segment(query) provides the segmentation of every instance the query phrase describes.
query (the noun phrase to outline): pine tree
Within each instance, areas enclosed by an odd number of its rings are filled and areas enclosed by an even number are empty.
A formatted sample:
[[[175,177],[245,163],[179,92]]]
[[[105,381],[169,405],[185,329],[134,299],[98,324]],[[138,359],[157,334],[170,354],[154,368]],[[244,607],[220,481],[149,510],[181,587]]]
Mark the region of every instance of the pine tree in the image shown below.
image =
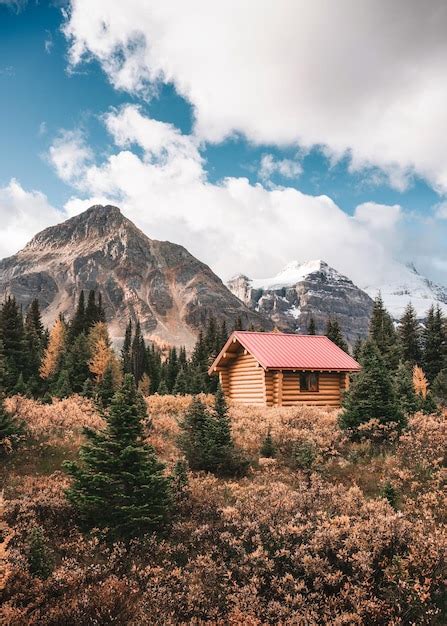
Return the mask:
[[[4,353],[6,360],[6,370],[7,374],[6,381],[6,388],[8,391],[12,390],[16,383],[19,375],[25,371],[28,357],[25,339],[23,321],[22,315],[14,297],[8,296],[5,300],[1,308],[0,315],[0,334],[3,344]]]
[[[385,308],[380,292],[374,302],[370,321],[369,332],[369,338],[374,341],[389,368],[394,370],[398,367],[399,355],[398,345],[396,339],[396,333],[393,320]]]
[[[53,556],[43,531],[42,527],[34,527],[31,531],[28,537],[28,549],[27,554],[28,570],[31,575],[44,580],[50,576],[53,570],[54,564]]]
[[[101,322],[106,323],[106,317],[105,310],[103,304],[102,295],[99,291],[98,296],[97,313],[98,321]]]
[[[12,392],[13,394],[18,395],[26,396],[28,391],[27,385],[25,384],[23,376],[23,373],[21,372],[14,387],[13,386]]]
[[[343,406],[343,411],[339,419],[340,428],[350,431],[353,439],[358,438],[359,434],[357,429],[363,424],[372,419],[376,419],[382,424],[395,423],[399,429],[405,425],[405,418],[399,406],[396,396],[393,383],[389,369],[375,342],[370,339],[366,342],[362,351],[361,360],[362,369],[355,377],[348,392],[344,395]]]
[[[169,390],[164,377],[160,381],[157,391],[157,394],[160,395],[167,395],[169,394]]]
[[[363,347],[364,342],[363,341],[360,337],[358,337],[355,342],[353,349],[353,355],[354,359],[358,362],[361,356],[361,354]]]
[[[415,310],[410,302],[407,306],[399,322],[398,333],[399,347],[402,360],[413,365],[420,364],[422,359],[421,342],[421,334],[420,327]]]
[[[84,332],[86,332],[85,302],[85,295],[83,290],[81,290],[79,297],[77,306],[75,314],[69,326],[68,335],[69,342],[73,341],[75,337]]]
[[[447,367],[439,372],[434,381],[432,387],[432,391],[435,401],[443,406],[447,406]]]
[[[112,367],[108,364],[103,375],[98,384],[97,389],[97,397],[102,407],[106,408],[110,406],[112,400],[115,392],[113,373]]]
[[[173,390],[173,394],[178,395],[186,395],[188,392],[188,384],[187,379],[184,368],[181,367],[177,375],[174,386]]]
[[[54,396],[61,399],[69,397],[72,393],[72,389],[70,383],[69,374],[66,369],[62,369],[59,374],[58,378],[53,386],[53,392]]]
[[[402,362],[400,362],[394,378],[395,382],[395,390],[400,407],[404,415],[410,416],[417,412],[420,404],[413,385],[412,372],[411,364]]]
[[[423,334],[423,368],[427,376],[429,382],[432,382],[440,371],[446,366],[446,358],[445,354],[446,346],[446,334],[442,312],[439,306],[436,307],[432,306],[428,311]]]
[[[170,480],[163,475],[164,466],[158,460],[152,447],[144,443],[143,422],[147,419],[146,404],[137,390],[133,376],[127,374],[120,389],[115,395],[105,417],[107,425],[104,431],[85,430],[86,442],[80,450],[80,463],[65,463],[66,469],[74,480],[66,495],[78,511],[81,522],[85,528],[96,528],[107,530],[111,539],[129,539],[159,530],[166,524],[170,502]]]
[[[189,467],[194,470],[207,469],[210,465],[211,454],[210,450],[212,445],[210,439],[211,432],[210,415],[206,407],[198,397],[194,397],[187,411],[181,424],[181,433],[179,437],[179,446],[188,461]]]
[[[311,314],[307,328],[307,334],[310,335],[315,335],[316,333],[316,326],[314,317]]]
[[[274,458],[276,454],[276,450],[271,433],[271,430],[269,426],[266,435],[262,442],[260,450],[260,456],[264,458]]]
[[[124,374],[131,373],[132,369],[131,355],[132,339],[132,322],[130,318],[126,327],[125,335],[123,345],[121,352],[122,367]]]
[[[7,384],[8,375],[7,368],[7,361],[4,352],[3,342],[0,338],[0,389],[6,388]]]
[[[339,323],[337,319],[329,319],[327,324],[326,335],[329,339],[344,351],[348,353],[349,351],[348,346],[345,340]]]
[[[381,496],[385,498],[393,509],[397,510],[397,494],[396,490],[392,484],[388,481],[384,486]]]
[[[49,379],[55,376],[59,370],[62,360],[66,336],[66,327],[64,322],[59,318],[55,322],[50,334],[48,345],[44,353],[40,369],[40,376],[44,379]]]
[[[82,388],[81,395],[85,397],[90,399],[94,397],[95,394],[93,384],[90,378],[87,378],[84,383]]]
[[[85,309],[85,332],[87,332],[96,324],[101,321],[100,318],[101,317],[100,310],[96,302],[96,294],[94,290],[90,290],[88,296],[87,305]]]
[[[137,383],[139,382],[146,368],[146,349],[144,339],[142,336],[140,322],[137,321],[134,338],[133,339],[131,349],[131,369],[134,377]]]
[[[74,338],[63,360],[63,368],[67,371],[71,389],[75,393],[80,393],[83,389],[84,384],[86,380],[90,375],[89,365],[90,353],[89,343],[84,331]]]
[[[173,390],[179,369],[179,365],[177,351],[174,346],[169,352],[166,367],[166,384],[170,393]]]
[[[26,364],[26,375],[27,379],[33,378],[37,381],[39,374],[39,370],[45,345],[45,331],[42,323],[38,299],[34,299],[31,304],[26,314],[24,328],[26,348],[28,356]]]

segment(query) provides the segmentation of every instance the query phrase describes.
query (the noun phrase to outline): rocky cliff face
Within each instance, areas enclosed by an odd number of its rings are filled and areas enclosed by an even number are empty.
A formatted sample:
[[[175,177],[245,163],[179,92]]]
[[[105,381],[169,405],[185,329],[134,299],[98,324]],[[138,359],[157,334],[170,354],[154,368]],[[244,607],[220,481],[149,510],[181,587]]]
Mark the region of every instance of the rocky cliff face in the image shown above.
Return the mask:
[[[280,273],[272,278],[253,280],[244,275],[239,275],[231,279],[227,284],[232,293],[250,308],[270,318],[278,329],[305,333],[311,316],[315,319],[317,332],[324,333],[328,317],[337,317],[349,342],[353,343],[358,336],[366,336],[372,305],[372,299],[348,278],[342,275],[323,261],[318,260],[301,264],[294,262],[285,267]]]
[[[12,293],[25,308],[37,296],[43,310],[44,323],[50,325],[60,313],[71,318],[80,290],[95,289],[101,291],[112,336],[119,342],[123,335],[128,318],[139,318],[146,338],[174,345],[193,346],[199,330],[210,316],[226,320],[230,329],[239,316],[246,325],[270,328],[272,324],[255,311],[251,310],[232,294],[210,268],[195,258],[184,247],[168,242],[151,240],[123,215],[116,206],[95,206],[63,223],[40,232],[16,255],[0,261],[0,289],[3,294]]]

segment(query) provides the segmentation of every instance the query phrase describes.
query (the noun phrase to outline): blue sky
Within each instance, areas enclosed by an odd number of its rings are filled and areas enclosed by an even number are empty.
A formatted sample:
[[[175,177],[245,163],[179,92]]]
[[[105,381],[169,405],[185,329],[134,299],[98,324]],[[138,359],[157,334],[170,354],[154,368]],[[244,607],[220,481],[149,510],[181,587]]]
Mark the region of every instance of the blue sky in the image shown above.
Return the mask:
[[[138,108],[139,116],[170,124],[187,136],[200,135],[195,130],[199,124],[203,99],[187,95],[194,92],[194,82],[186,90],[181,87],[182,76],[156,80],[155,95],[131,85],[117,86],[117,79],[105,65],[104,55],[97,54],[91,41],[89,58],[77,63],[68,60],[72,43],[61,30],[67,19],[59,3],[27,2],[19,8],[13,3],[0,4],[0,133],[2,140],[0,155],[0,186],[5,188],[13,178],[28,192],[37,191],[45,196],[49,206],[66,213],[67,203],[74,198],[82,200],[103,195],[104,189],[63,175],[54,160],[49,156],[51,146],[68,131],[77,131],[88,149],[91,164],[104,165],[117,151],[116,137],[105,129],[104,115],[130,105]],[[437,182],[443,173],[425,174],[426,164],[416,165],[409,159],[411,173],[404,184],[389,183],[387,166],[379,159],[362,154],[363,165],[354,167],[349,142],[345,154],[334,156],[334,140],[322,141],[300,141],[300,125],[296,136],[285,137],[262,131],[262,119],[254,131],[246,120],[237,127],[213,136],[214,130],[202,132],[196,143],[202,163],[203,173],[209,183],[219,186],[224,179],[247,179],[251,187],[258,185],[269,191],[279,188],[295,189],[309,197],[326,195],[344,212],[353,216],[357,207],[365,203],[400,207],[402,222],[406,223],[397,254],[404,262],[415,256],[437,280],[444,277],[442,243],[439,239],[445,225],[426,231],[438,204],[442,204],[444,191]],[[147,161],[141,139],[129,141],[128,147],[135,156]],[[75,8],[80,17],[73,29],[82,30],[82,12],[88,13],[88,4],[80,0]],[[262,265],[264,272],[277,270],[284,258],[280,255]],[[170,236],[168,225],[159,232],[147,234],[175,239],[179,231],[175,227]],[[129,201],[129,211],[133,219],[146,225],[140,211]],[[202,252],[191,237],[180,242],[192,247],[194,253]],[[241,258],[241,269],[256,267],[256,261]],[[433,245],[438,248],[431,268],[427,253]],[[282,161],[297,166],[292,170],[276,165]],[[126,193],[121,188],[115,195],[126,203]],[[262,161],[275,165],[263,172]],[[226,112],[223,106],[219,114],[224,121]],[[219,126],[220,120],[216,111],[214,124]],[[205,248],[203,254],[208,262],[209,249]],[[305,129],[308,121],[303,117],[302,125]],[[414,245],[414,255],[407,249]],[[430,240],[419,241],[421,236]],[[76,32],[74,38],[83,34]]]

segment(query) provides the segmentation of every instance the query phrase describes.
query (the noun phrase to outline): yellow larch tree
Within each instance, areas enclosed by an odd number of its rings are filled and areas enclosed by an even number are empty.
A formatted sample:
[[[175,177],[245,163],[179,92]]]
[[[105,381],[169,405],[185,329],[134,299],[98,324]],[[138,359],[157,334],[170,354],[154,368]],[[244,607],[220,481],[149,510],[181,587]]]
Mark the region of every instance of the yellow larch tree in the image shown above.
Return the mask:
[[[54,375],[57,371],[64,348],[66,335],[66,326],[62,319],[58,318],[54,324],[50,333],[49,342],[43,356],[40,368],[40,375],[43,379],[47,379]]]
[[[106,341],[102,336],[92,345],[92,356],[89,362],[89,369],[91,373],[95,375],[97,382],[100,382],[103,378],[105,372],[110,362],[113,353]]]
[[[413,386],[416,393],[421,396],[425,399],[426,398],[429,384],[426,377],[424,372],[421,367],[415,365],[413,371]]]

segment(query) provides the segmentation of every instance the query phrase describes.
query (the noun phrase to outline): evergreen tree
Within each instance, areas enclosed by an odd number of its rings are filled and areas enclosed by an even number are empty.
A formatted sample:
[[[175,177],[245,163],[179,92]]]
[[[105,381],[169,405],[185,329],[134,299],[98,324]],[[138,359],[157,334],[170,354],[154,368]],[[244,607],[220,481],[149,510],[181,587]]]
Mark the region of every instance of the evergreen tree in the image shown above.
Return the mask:
[[[14,297],[8,296],[5,300],[1,308],[0,315],[0,334],[3,344],[4,353],[6,360],[6,390],[9,391],[13,389],[17,382],[19,375],[25,371],[28,357],[24,333],[23,317]]]
[[[77,306],[75,314],[69,326],[68,336],[69,342],[73,341],[75,337],[82,333],[86,331],[86,323],[85,300],[85,295],[83,290],[81,290],[79,297]]]
[[[7,362],[4,351],[3,341],[0,338],[0,389],[6,388],[8,375],[7,372]]]
[[[69,397],[72,393],[68,371],[66,369],[62,369],[52,387],[54,396],[61,399]]]
[[[397,510],[397,494],[396,490],[392,484],[388,481],[384,486],[383,490],[381,495],[387,500],[391,507],[395,510]]]
[[[307,334],[310,335],[315,335],[316,333],[316,326],[314,317],[311,314],[309,321],[307,329]]]
[[[106,417],[107,429],[100,431],[85,429],[86,443],[81,447],[79,463],[66,463],[65,467],[73,478],[73,482],[66,495],[78,511],[81,522],[85,528],[97,528],[107,530],[111,539],[129,539],[159,530],[166,523],[170,502],[170,480],[163,475],[164,466],[158,460],[152,447],[144,443],[143,423],[147,417],[145,401],[138,392],[132,375],[126,374],[121,389],[115,394]]]
[[[125,335],[123,345],[121,352],[122,367],[124,374],[131,373],[132,369],[131,349],[132,347],[132,322],[130,318],[126,328]]]
[[[146,350],[146,370],[150,380],[150,393],[156,393],[161,379],[161,373],[162,367],[160,350],[152,343]]]
[[[169,352],[167,363],[166,372],[166,385],[170,393],[173,390],[179,369],[179,365],[177,351],[174,346]]]
[[[99,383],[97,387],[97,397],[102,407],[106,408],[110,406],[112,400],[115,392],[113,372],[112,368],[109,363],[106,369],[102,378]]]
[[[393,370],[397,369],[399,358],[399,352],[393,320],[385,308],[380,292],[374,302],[370,321],[369,332],[369,338],[374,341],[389,368]]]
[[[88,341],[84,331],[75,337],[66,354],[63,360],[63,369],[67,371],[70,387],[73,393],[81,393],[86,380],[90,375],[89,367],[90,351]]]
[[[97,317],[99,322],[106,323],[106,316],[105,311],[103,305],[102,295],[99,291],[98,296],[97,313]]]
[[[26,348],[28,356],[26,364],[26,379],[34,378],[37,386],[37,382],[39,375],[39,370],[45,346],[45,339],[46,339],[44,327],[42,323],[38,299],[34,299],[31,304],[26,314],[24,328]]]
[[[345,340],[339,323],[337,319],[329,319],[327,324],[326,335],[330,340],[347,353],[349,352],[348,346]]]
[[[181,424],[181,433],[179,437],[179,446],[188,461],[189,467],[194,470],[208,469],[211,456],[210,451],[211,446],[210,437],[210,415],[206,407],[198,397],[194,397],[187,411]]]
[[[27,385],[25,384],[23,376],[23,373],[21,372],[14,387],[13,386],[12,392],[13,394],[18,395],[26,396],[28,391]]]
[[[435,400],[437,402],[443,406],[447,406],[447,368],[443,368],[437,375],[433,383],[432,388],[432,393]]]
[[[432,306],[428,312],[425,325],[423,332],[423,368],[429,382],[432,382],[440,371],[446,366],[446,357],[445,353],[446,347],[446,335],[443,316],[439,306],[436,307]]]
[[[173,390],[173,394],[178,395],[186,395],[188,392],[188,383],[184,368],[181,367],[177,375],[174,386]]]
[[[144,340],[142,336],[140,322],[137,321],[134,338],[133,339],[131,349],[131,370],[136,382],[138,383],[146,369],[146,348]]]
[[[157,391],[157,394],[160,395],[167,395],[169,394],[169,390],[165,380],[163,377],[160,381]]]
[[[421,334],[420,327],[415,310],[410,302],[407,306],[399,322],[398,333],[399,347],[402,360],[413,365],[420,364],[422,359],[421,342]]]
[[[242,320],[240,315],[239,315],[236,320],[234,324],[233,330],[236,331],[240,330],[241,332],[243,329],[243,325]]]
[[[84,383],[83,386],[81,394],[83,396],[90,399],[94,397],[95,393],[94,392],[94,387],[92,382],[90,378],[87,378]]]
[[[399,405],[404,415],[411,416],[419,410],[420,403],[417,395],[414,390],[411,364],[400,362],[395,375],[395,389]]]
[[[100,321],[99,316],[100,318],[99,311],[96,301],[96,294],[94,290],[90,290],[88,295],[87,304],[85,311],[85,332],[88,332],[94,325]]]
[[[405,418],[397,400],[392,379],[388,367],[375,342],[370,339],[365,344],[362,351],[361,360],[362,369],[355,377],[348,392],[344,395],[343,406],[343,411],[339,419],[340,428],[350,431],[352,439],[359,438],[358,427],[372,419],[377,419],[381,424],[394,423],[401,429],[405,424]]]
[[[260,456],[264,458],[274,458],[276,454],[276,449],[271,435],[271,431],[270,427],[269,427],[266,435],[262,442],[260,450]]]
[[[354,345],[353,350],[353,355],[354,359],[358,362],[361,357],[361,353],[363,348],[364,341],[359,337],[358,336]]]
[[[12,447],[16,445],[23,431],[22,425],[18,421],[13,414],[7,411],[5,407],[3,394],[0,394],[0,453],[5,450],[7,451]]]
[[[44,580],[50,576],[53,570],[54,564],[53,556],[43,531],[42,527],[34,527],[30,533],[28,539],[28,549],[27,554],[28,570],[31,575]]]

